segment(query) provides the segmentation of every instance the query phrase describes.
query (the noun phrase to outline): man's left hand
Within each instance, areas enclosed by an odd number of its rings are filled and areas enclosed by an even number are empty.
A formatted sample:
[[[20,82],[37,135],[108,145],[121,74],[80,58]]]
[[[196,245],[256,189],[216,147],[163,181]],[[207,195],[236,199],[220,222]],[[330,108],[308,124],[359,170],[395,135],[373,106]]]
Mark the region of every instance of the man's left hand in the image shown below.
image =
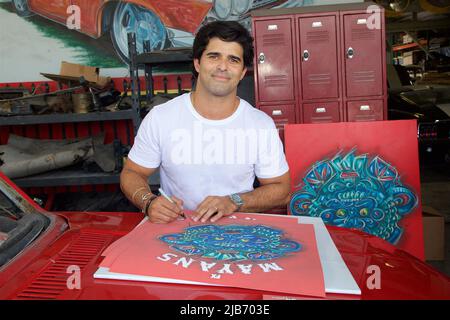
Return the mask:
[[[229,215],[236,211],[238,208],[228,196],[208,196],[199,204],[192,218],[195,221],[199,221],[204,222],[208,221],[209,218],[211,222],[216,222],[221,218],[225,216]]]

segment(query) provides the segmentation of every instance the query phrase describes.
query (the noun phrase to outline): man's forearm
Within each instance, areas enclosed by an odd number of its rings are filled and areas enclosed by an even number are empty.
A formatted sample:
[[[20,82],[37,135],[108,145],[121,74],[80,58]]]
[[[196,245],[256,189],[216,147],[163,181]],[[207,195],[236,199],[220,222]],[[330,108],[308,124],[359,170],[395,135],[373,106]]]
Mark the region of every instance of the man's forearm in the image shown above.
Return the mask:
[[[145,200],[149,197],[149,193],[152,194],[146,178],[142,176],[135,171],[124,168],[122,171],[120,179],[120,186],[122,191],[125,195],[137,208],[142,209],[145,203]]]
[[[287,205],[289,201],[290,197],[290,192],[289,188],[285,184],[279,183],[270,184],[261,186],[250,192],[241,194],[240,195],[243,200],[244,204],[239,210],[241,212],[260,212],[272,209],[278,207],[282,207]]]

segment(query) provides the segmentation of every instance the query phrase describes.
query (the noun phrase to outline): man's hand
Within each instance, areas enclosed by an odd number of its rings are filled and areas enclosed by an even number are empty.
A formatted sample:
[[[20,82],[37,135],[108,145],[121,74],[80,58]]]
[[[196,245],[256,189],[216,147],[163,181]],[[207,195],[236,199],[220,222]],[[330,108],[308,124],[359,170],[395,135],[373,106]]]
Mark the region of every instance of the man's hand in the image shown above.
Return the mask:
[[[173,221],[177,219],[182,214],[182,210],[183,201],[173,196],[170,198],[176,203],[172,203],[163,196],[160,196],[155,199],[151,203],[147,213],[150,221],[153,223],[168,223]]]
[[[192,218],[195,221],[199,221],[204,222],[208,221],[209,218],[211,222],[216,222],[221,218],[225,216],[230,215],[238,209],[237,205],[227,196],[208,196],[199,204]]]

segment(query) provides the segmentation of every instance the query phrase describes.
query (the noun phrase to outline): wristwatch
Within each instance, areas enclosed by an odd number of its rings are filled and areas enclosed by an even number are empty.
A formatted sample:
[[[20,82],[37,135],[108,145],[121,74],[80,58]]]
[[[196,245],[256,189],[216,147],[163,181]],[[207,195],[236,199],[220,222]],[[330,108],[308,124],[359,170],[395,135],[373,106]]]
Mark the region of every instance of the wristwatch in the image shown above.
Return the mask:
[[[242,206],[244,203],[240,195],[236,193],[229,195],[229,197],[234,204],[238,207],[236,211],[239,211]]]

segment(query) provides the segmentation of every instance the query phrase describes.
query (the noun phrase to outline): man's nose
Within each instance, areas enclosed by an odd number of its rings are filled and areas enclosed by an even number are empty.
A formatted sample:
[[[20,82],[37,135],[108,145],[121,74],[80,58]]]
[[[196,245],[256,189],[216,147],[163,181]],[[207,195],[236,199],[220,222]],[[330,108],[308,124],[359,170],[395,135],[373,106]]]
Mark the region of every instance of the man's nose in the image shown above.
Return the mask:
[[[219,59],[217,66],[217,70],[218,69],[222,71],[226,71],[228,68],[228,60],[226,59]]]

